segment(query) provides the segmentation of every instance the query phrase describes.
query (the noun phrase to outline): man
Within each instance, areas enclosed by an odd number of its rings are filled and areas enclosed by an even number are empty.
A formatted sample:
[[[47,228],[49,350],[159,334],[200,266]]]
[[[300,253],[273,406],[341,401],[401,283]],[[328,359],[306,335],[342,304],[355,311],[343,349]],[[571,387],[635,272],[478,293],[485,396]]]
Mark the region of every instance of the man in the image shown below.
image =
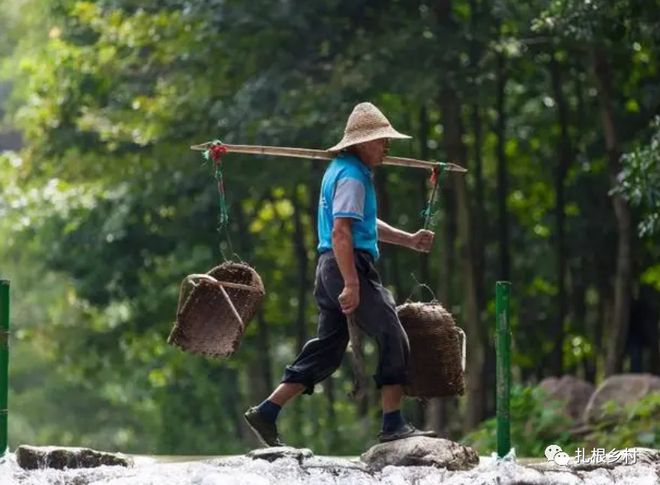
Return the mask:
[[[413,234],[396,229],[378,219],[372,170],[382,163],[387,153],[390,139],[411,138],[395,130],[384,115],[372,103],[359,103],[348,119],[343,139],[328,151],[338,153],[325,172],[322,183],[318,211],[319,260],[317,265],[314,295],[319,309],[318,336],[307,342],[294,362],[286,368],[282,382],[265,401],[244,413],[247,422],[262,442],[269,446],[282,446],[275,423],[278,413],[287,402],[301,393],[311,394],[315,384],[330,376],[339,367],[349,339],[346,316],[353,315],[360,328],[377,342],[379,350],[379,364],[374,378],[381,391],[383,423],[378,439],[382,442],[415,436],[436,436],[433,432],[419,431],[405,421],[400,411],[404,385],[408,380],[407,370],[409,347],[408,339],[398,319],[392,294],[382,285],[374,263],[379,258],[378,241],[400,245],[428,253],[432,245],[434,235],[431,231],[421,230]]]

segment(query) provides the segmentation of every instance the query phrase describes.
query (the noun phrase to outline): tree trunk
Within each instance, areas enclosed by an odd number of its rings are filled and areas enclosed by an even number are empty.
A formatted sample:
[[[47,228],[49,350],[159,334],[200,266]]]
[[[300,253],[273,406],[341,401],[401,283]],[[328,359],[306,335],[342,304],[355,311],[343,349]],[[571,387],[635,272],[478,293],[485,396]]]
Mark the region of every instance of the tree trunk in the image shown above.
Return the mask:
[[[458,211],[458,229],[461,245],[460,252],[463,298],[462,318],[470,341],[470,354],[466,370],[467,392],[466,429],[472,429],[485,417],[485,404],[486,392],[484,375],[485,339],[483,328],[480,323],[477,296],[478,277],[474,263],[474,239],[472,214],[465,176],[454,177],[456,192],[456,203]],[[463,143],[463,128],[458,93],[450,86],[446,85],[442,90],[440,98],[444,130],[444,144],[448,158],[462,165],[467,165],[466,149]]]
[[[470,344],[470,355],[467,360],[466,375],[466,388],[467,398],[466,415],[464,424],[466,429],[474,428],[484,417],[486,392],[484,375],[485,337],[479,321],[478,292],[477,288],[479,279],[474,266],[475,248],[472,212],[465,176],[450,177],[453,183],[457,210],[457,227],[461,245],[459,260],[461,265],[462,301],[462,319]],[[442,66],[440,100],[444,130],[443,141],[448,159],[463,165],[467,164],[466,150],[463,141],[463,131],[459,94],[453,85],[453,77],[461,70],[457,52]],[[445,35],[460,36],[458,25],[452,17],[452,0],[439,0],[434,3],[436,14]]]
[[[556,252],[557,284],[558,291],[556,300],[557,312],[557,321],[555,325],[550,325],[548,337],[554,346],[549,357],[549,368],[551,375],[560,376],[563,372],[563,348],[565,336],[565,322],[567,310],[566,283],[567,252],[566,247],[565,224],[565,182],[568,169],[573,158],[573,152],[568,131],[568,108],[562,88],[562,76],[561,67],[553,55],[549,65],[554,97],[557,104],[557,118],[560,128],[560,140],[558,148],[558,164],[555,171],[555,181],[556,203],[555,208],[556,230],[555,240]]]
[[[474,101],[471,106],[470,118],[474,137],[473,154],[474,165],[468,169],[474,174],[474,261],[476,280],[477,301],[480,320],[485,329],[489,326],[482,321],[486,308],[487,303],[486,288],[484,284],[486,244],[487,236],[484,180],[483,175],[483,123],[478,93],[480,88],[477,79],[480,72],[479,64],[483,56],[484,44],[479,38],[480,27],[478,22],[489,22],[490,14],[479,0],[470,0],[470,64],[472,73],[471,86]],[[484,361],[484,382],[487,389],[495,389],[496,385],[495,352],[494,339],[488,338],[488,329],[484,330],[484,336],[485,356]],[[485,415],[492,415],[495,411],[495,393],[490,392],[486,394],[485,407]]]
[[[593,375],[602,375],[604,372],[607,353],[607,345],[605,333],[607,324],[611,320],[613,312],[613,294],[611,285],[606,277],[600,277],[598,283],[598,297],[597,318],[593,328],[595,345],[594,352],[596,363]]]
[[[583,259],[584,244],[580,243],[579,255],[573,256],[572,261],[569,265],[569,271],[571,283],[570,288],[570,307],[569,311],[571,321],[575,322],[579,329],[595,347],[599,345],[596,338],[596,330],[592,327],[603,324],[600,320],[593,317],[594,311],[589,311],[586,299],[589,278],[587,274],[587,267],[589,263]],[[574,155],[584,151],[584,135],[587,131],[586,110],[584,95],[584,87],[581,70],[573,77],[576,102],[576,114],[575,119],[576,135],[573,141]],[[594,382],[596,371],[595,359],[588,355],[583,357],[581,362],[582,376],[587,381]],[[578,240],[582,239],[585,235],[579,235]],[[569,242],[574,240],[569,234]]]
[[[605,368],[605,375],[611,375],[622,371],[625,344],[629,328],[632,269],[631,245],[632,239],[632,226],[630,209],[626,201],[622,196],[614,194],[612,200],[617,226],[617,243],[616,268],[614,290],[614,306],[608,332]],[[610,177],[613,185],[617,183],[616,178],[621,169],[620,162],[621,151],[617,134],[612,105],[612,91],[610,81],[610,67],[605,53],[599,48],[594,48],[593,55],[593,70],[598,86],[598,95],[600,106],[601,118],[609,163]]]
[[[571,316],[570,320],[574,322],[577,330],[593,342],[586,320],[587,316],[586,300],[585,302],[587,288],[583,272],[585,267],[575,264],[569,265],[569,271],[571,283],[570,287],[569,310],[568,312]],[[586,378],[589,372],[587,367],[588,361],[592,358],[583,356],[581,362],[576,363],[576,366],[582,365],[583,370],[581,378]],[[566,369],[567,373],[576,374],[579,367],[571,369]]]
[[[259,311],[257,315],[258,333],[258,346],[259,350],[258,365],[262,379],[262,385],[266,392],[267,395],[271,389],[273,384],[273,380],[271,368],[269,346],[270,348],[270,336],[269,327],[265,318],[263,311]]]
[[[294,236],[294,259],[297,263],[298,275],[298,289],[297,294],[298,303],[296,321],[297,337],[298,349],[302,348],[308,337],[306,325],[307,293],[309,288],[308,273],[308,264],[307,251],[305,245],[305,233],[302,220],[301,205],[299,199],[297,187],[294,187],[291,197],[293,208]]]
[[[311,162],[310,175],[310,181],[308,185],[309,189],[309,201],[310,215],[312,223],[312,228],[314,236],[314,246],[315,248],[318,244],[317,223],[319,198],[320,194],[320,189],[322,178],[324,172],[321,166],[318,162]]]
[[[322,382],[324,393],[326,398],[328,423],[327,428],[329,432],[329,437],[328,450],[332,451],[336,450],[339,443],[339,436],[337,419],[337,415],[335,409],[335,390],[334,381],[331,376]]]
[[[442,202],[442,212],[441,223],[435,239],[434,250],[441,252],[440,259],[441,264],[438,273],[438,284],[435,292],[443,306],[450,310],[455,300],[452,282],[455,274],[455,266],[456,257],[455,253],[456,229],[456,215],[454,193],[454,179],[450,173],[443,182],[442,192],[436,195]],[[447,399],[437,398],[430,400],[425,412],[425,420],[427,427],[437,432],[439,436],[449,437],[449,422],[447,418],[449,411],[449,404]],[[427,193],[425,182],[423,193]]]
[[[379,246],[383,254],[382,266],[387,269],[383,273],[383,281],[386,285],[390,280],[394,287],[396,300],[399,300],[404,293],[399,266],[399,255],[396,248],[384,244]],[[392,222],[390,216],[390,203],[389,192],[387,184],[387,172],[383,171],[379,171],[376,175],[376,182],[378,194],[378,210],[379,218],[388,223]]]
[[[235,427],[236,433],[241,442],[245,442],[248,437],[251,433],[242,415],[244,411],[243,406],[243,402],[239,386],[239,372],[235,369],[226,368],[225,371],[225,388],[227,398],[225,402],[227,406],[227,411],[230,415]]]
[[[649,351],[650,353],[649,358],[650,372],[654,373],[656,374],[660,372],[660,319],[650,328]]]
[[[444,418],[443,401],[437,398],[429,400],[425,405],[422,401],[417,401],[417,413],[420,418],[419,427],[423,429],[431,429],[437,432],[439,436],[445,436],[445,431],[443,427],[445,422]],[[428,144],[430,127],[429,125],[428,112],[426,106],[422,105],[419,115],[419,153],[421,159],[426,160],[430,158]],[[430,253],[420,253],[420,273],[422,282],[428,284],[431,278],[430,263]],[[428,193],[427,178],[425,174],[421,175],[417,174],[419,182],[420,206],[425,207],[428,201]],[[435,251],[438,245],[437,239],[432,250]],[[435,231],[435,227],[429,227],[429,229]],[[442,197],[441,193],[436,196]]]
[[[270,341],[269,328],[262,308],[257,315],[257,323],[258,331],[256,337],[259,350],[257,357],[248,364],[251,374],[260,377],[251,388],[251,393],[252,401],[262,399],[269,394],[273,382],[270,357]],[[243,210],[239,205],[235,211],[235,220],[237,224],[239,232],[242,236],[239,240],[239,249],[242,255],[246,255],[250,246],[250,242],[247,236],[249,233],[246,221],[246,217]]]
[[[483,143],[481,110],[477,96],[473,96],[475,100],[471,106],[471,123],[474,136],[473,156],[474,164],[474,184],[474,198],[476,203],[474,209],[475,268],[478,274],[483,275],[485,270],[485,215],[482,151]],[[475,0],[470,0],[471,39],[470,44],[470,64],[474,78],[476,78],[482,53],[482,45],[477,41],[478,25],[478,17],[485,15],[479,8],[479,2]],[[479,308],[484,310],[486,301],[483,280],[477,282]],[[473,77],[471,86],[475,94],[479,88]]]
[[[457,230],[456,227],[456,213],[454,191],[455,180],[451,175],[446,178],[443,189],[443,193],[438,196],[442,198],[443,210],[443,214],[442,223],[440,228],[441,236],[441,246],[437,250],[441,251],[441,260],[442,264],[439,273],[439,289],[438,293],[440,302],[444,305],[450,308],[451,303],[454,299],[454,293],[452,289],[452,280],[455,273],[455,243]]]
[[[474,159],[475,195],[474,221],[475,257],[475,267],[478,274],[483,274],[485,269],[485,215],[483,174],[482,157],[482,125],[479,104],[473,104],[471,118],[473,131],[475,136],[473,155]],[[484,308],[485,304],[485,290],[482,280],[478,284],[478,300],[480,304],[480,308]]]
[[[426,160],[429,158],[428,140],[429,128],[428,112],[424,104],[420,110],[419,119],[419,151],[421,159]],[[420,253],[420,269],[421,281],[427,284],[430,280],[430,254],[426,253]],[[416,174],[419,181],[420,206],[425,207],[428,201],[427,179],[425,175]],[[430,231],[435,228],[429,227]]]

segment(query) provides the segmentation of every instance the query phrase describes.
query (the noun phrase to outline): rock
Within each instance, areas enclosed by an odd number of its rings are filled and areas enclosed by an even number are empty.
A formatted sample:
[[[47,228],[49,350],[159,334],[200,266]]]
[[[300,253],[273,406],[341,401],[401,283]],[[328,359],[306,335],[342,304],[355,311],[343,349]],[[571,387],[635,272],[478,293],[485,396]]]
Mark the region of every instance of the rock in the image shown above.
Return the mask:
[[[545,390],[549,399],[556,399],[565,403],[565,411],[567,415],[577,423],[581,420],[582,416],[590,398],[594,392],[595,388],[591,383],[571,375],[565,375],[560,378],[552,377],[544,379],[538,386]]]
[[[636,455],[636,459],[637,463],[647,464],[654,465],[660,465],[660,449],[656,449],[637,447],[635,448],[630,448],[630,450],[633,450]]]
[[[373,483],[374,479],[367,464],[359,460],[355,459],[332,457],[321,457],[315,456],[306,460],[300,465],[305,474],[309,478],[305,483],[317,484],[324,483],[359,485],[365,485]],[[328,480],[330,476],[334,479],[332,481]]]
[[[292,458],[301,463],[304,459],[313,457],[313,453],[310,449],[304,448],[299,449],[287,446],[280,447],[273,447],[256,449],[248,452],[246,456],[253,459],[260,459],[272,462],[281,458]]]
[[[599,459],[595,459],[590,456],[586,459],[577,460],[575,456],[571,456],[569,460],[564,466],[551,461],[536,460],[527,464],[528,467],[541,471],[590,471],[607,469],[610,470],[619,467],[627,467],[637,465],[649,465],[656,466],[660,465],[660,450],[639,447],[635,448],[621,449],[607,453]]]
[[[479,462],[478,454],[472,448],[444,439],[424,437],[414,437],[378,444],[372,447],[360,457],[373,470],[380,470],[387,466],[431,466],[443,468],[450,470],[466,470],[476,466]]]
[[[54,469],[89,468],[98,467],[103,465],[112,466],[121,466],[128,467],[133,465],[133,460],[119,453],[111,453],[98,451],[86,448],[62,447],[55,447],[49,446],[41,447],[25,445],[20,445],[16,451],[16,457],[18,465],[25,469],[56,468]]]
[[[626,405],[637,401],[651,393],[660,391],[660,377],[650,374],[621,374],[611,376],[604,381],[593,394],[590,399],[584,412],[583,420],[588,423],[596,423],[602,420],[603,414],[601,408],[603,404],[609,401],[613,401],[622,407]]]
[[[329,471],[335,474],[338,474],[340,470],[345,471],[358,471],[366,473],[369,473],[369,468],[366,463],[356,459],[347,458],[315,456],[310,458],[305,459],[301,466],[306,470],[317,468]]]

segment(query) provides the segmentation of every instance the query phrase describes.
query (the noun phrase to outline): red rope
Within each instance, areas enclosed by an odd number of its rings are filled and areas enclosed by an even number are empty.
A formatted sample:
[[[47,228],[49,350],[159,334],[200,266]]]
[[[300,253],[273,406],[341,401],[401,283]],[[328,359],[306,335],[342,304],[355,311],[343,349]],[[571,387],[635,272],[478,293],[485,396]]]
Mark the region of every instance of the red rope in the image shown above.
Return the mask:
[[[437,182],[438,178],[440,174],[439,166],[435,166],[432,168],[432,172],[430,176],[430,182],[432,186],[435,186]]]
[[[229,151],[224,145],[220,144],[214,144],[209,147],[209,155],[212,160],[218,164],[221,162],[221,157]]]

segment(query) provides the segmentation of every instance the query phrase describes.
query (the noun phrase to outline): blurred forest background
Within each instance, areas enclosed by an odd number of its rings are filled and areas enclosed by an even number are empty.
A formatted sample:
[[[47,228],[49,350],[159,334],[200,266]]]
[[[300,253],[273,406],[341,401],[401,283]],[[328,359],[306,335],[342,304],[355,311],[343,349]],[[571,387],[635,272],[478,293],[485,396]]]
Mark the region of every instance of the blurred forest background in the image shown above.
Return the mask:
[[[401,131],[414,135],[414,140],[394,143],[391,154],[456,162],[469,168],[469,175],[447,177],[435,221],[436,243],[430,256],[384,245],[378,268],[400,303],[410,296],[417,280],[429,284],[468,335],[466,396],[405,406],[413,420],[458,440],[470,431],[491,437],[495,405],[494,284],[503,279],[512,281],[514,363],[514,417],[540,420],[514,432],[514,443],[544,427],[548,441],[565,430],[531,388],[544,377],[572,374],[594,383],[619,372],[660,372],[660,123],[660,3],[656,0],[317,0],[146,0],[0,0],[0,115],[0,276],[11,279],[13,304],[9,443],[76,445],[143,453],[180,454],[239,453],[256,444],[242,421],[243,410],[264,398],[305,340],[316,332],[316,312],[311,292],[316,256],[315,213],[323,161],[230,155],[224,158],[233,251],[259,271],[269,295],[234,357],[223,362],[190,355],[165,344],[175,313],[179,283],[186,274],[206,271],[221,261],[216,188],[211,169],[188,145],[218,138],[229,143],[325,148],[339,140],[347,117],[356,102],[374,101]],[[332,454],[360,453],[376,436],[380,411],[374,390],[361,402],[350,401],[352,370],[348,360],[325,384],[284,411],[280,424],[286,443]],[[428,172],[384,166],[376,171],[381,218],[408,231],[418,230],[428,191]],[[373,370],[375,348],[367,341],[364,349]]]

